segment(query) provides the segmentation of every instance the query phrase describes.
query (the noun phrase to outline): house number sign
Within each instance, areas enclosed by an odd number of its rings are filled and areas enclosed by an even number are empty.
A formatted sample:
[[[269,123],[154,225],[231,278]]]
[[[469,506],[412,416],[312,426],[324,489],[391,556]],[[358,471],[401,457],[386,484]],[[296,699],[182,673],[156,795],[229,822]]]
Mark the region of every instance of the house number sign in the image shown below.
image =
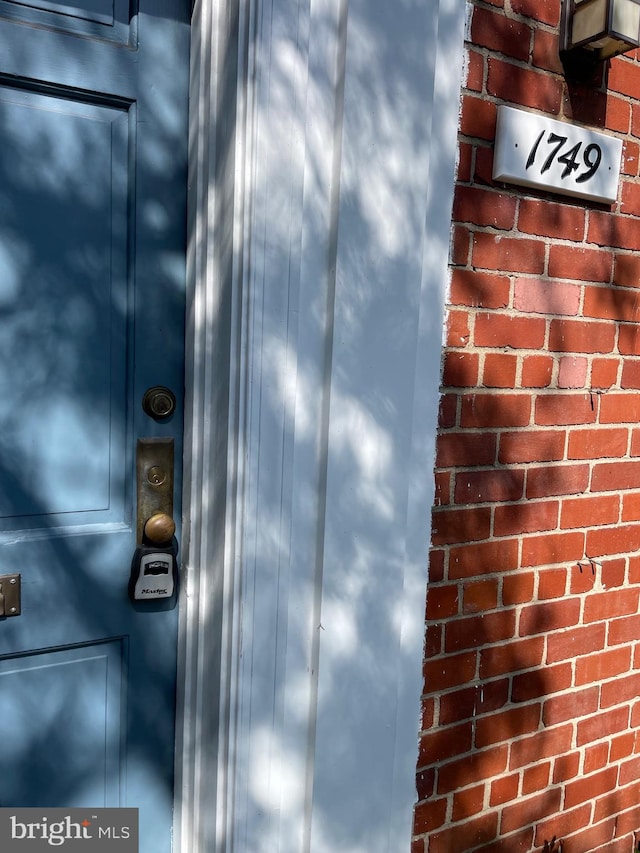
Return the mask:
[[[617,197],[622,151],[622,140],[608,135],[506,106],[499,106],[498,111],[493,173],[494,180],[549,190],[556,193],[579,197],[605,203],[613,203]]]

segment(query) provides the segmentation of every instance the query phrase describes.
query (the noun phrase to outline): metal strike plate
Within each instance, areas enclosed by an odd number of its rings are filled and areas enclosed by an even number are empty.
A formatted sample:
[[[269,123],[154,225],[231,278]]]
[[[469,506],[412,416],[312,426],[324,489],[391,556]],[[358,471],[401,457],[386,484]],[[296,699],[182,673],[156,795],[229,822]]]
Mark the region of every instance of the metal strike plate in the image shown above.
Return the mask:
[[[144,526],[147,520],[156,513],[165,513],[173,518],[174,456],[174,440],[170,438],[144,438],[137,441],[136,475],[137,481],[137,543],[142,544]]]
[[[7,617],[19,616],[21,612],[21,574],[0,575],[0,618]]]

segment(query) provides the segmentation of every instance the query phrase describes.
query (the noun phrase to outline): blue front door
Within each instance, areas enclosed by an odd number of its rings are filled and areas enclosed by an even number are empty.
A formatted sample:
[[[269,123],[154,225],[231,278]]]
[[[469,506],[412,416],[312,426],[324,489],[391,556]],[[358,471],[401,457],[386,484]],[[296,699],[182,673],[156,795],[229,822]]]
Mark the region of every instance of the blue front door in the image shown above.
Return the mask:
[[[127,596],[131,558],[136,545],[136,440],[141,437],[173,437],[176,445],[175,516],[179,518],[183,358],[187,92],[189,0],[84,0],[0,2],[0,577],[0,699],[0,806],[128,806],[140,808],[142,853],[170,853],[171,835],[177,612],[174,601],[135,607]],[[157,421],[140,406],[146,389],[155,385],[169,386],[179,400],[175,415]],[[21,614],[8,613],[9,575],[21,575]]]

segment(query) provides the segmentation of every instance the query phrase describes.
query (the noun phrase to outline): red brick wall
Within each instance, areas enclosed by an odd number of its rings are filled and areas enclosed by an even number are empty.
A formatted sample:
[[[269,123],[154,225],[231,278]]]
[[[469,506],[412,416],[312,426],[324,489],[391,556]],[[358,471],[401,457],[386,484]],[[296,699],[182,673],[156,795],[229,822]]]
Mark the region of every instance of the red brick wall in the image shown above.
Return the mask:
[[[567,84],[558,57],[559,0],[476,0],[473,8],[468,73],[462,96],[459,167],[451,245],[452,263],[437,456],[436,489],[427,609],[425,687],[412,853],[540,850],[555,836],[563,840],[563,853],[633,851],[633,832],[640,829],[640,645],[640,427],[640,181],[638,177],[640,126],[640,62],[634,53],[615,59],[592,85]],[[618,203],[609,207],[494,183],[491,174],[497,104],[513,104],[616,134],[625,141]]]

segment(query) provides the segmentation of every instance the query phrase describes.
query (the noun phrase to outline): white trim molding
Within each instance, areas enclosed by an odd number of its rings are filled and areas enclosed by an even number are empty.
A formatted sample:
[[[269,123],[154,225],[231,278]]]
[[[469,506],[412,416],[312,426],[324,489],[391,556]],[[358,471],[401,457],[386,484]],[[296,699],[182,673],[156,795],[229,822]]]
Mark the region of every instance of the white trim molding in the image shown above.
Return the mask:
[[[432,476],[465,12],[457,0],[386,3],[361,0],[197,0],[193,15],[191,96],[185,528],[176,799],[176,848],[183,853],[392,853],[409,848],[417,753],[429,513],[433,498]]]

